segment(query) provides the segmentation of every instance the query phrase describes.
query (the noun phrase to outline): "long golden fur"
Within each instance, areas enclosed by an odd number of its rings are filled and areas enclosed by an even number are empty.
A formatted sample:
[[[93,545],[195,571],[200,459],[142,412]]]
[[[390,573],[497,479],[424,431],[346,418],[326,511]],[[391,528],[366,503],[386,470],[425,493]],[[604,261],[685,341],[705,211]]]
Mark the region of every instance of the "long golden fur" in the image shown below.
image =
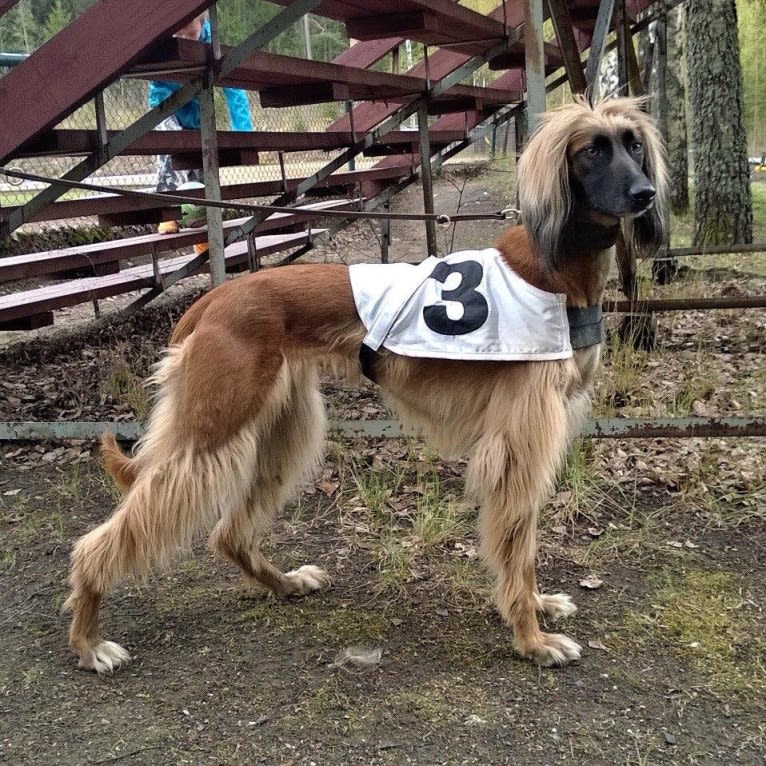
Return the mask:
[[[146,576],[154,566],[167,564],[200,530],[209,529],[212,549],[239,566],[247,580],[259,582],[279,596],[302,595],[326,585],[327,575],[311,564],[283,574],[264,558],[258,546],[273,518],[322,460],[326,421],[318,386],[319,365],[327,363],[358,374],[358,354],[365,331],[356,312],[346,266],[302,265],[266,270],[228,282],[199,299],[180,320],[153,378],[158,395],[147,429],[132,459],[122,454],[111,436],[103,439],[106,468],[126,493],[111,518],[78,540],[72,554],[71,593],[65,605],[73,614],[68,638],[82,668],[108,673],[131,659],[122,647],[99,636],[98,615],[101,598],[127,575]],[[564,635],[544,633],[537,622],[540,611],[553,620],[576,611],[566,594],[541,595],[535,577],[537,514],[551,489],[567,446],[582,424],[599,358],[600,346],[590,346],[559,362],[470,362],[407,358],[384,351],[374,369],[388,404],[444,451],[468,454],[467,491],[480,502],[481,554],[497,576],[496,601],[501,616],[512,628],[516,651],[541,665],[562,665],[580,657],[581,646]],[[565,293],[570,307],[600,304],[613,252],[611,233],[623,219],[625,235],[639,247],[654,248],[661,242],[665,176],[660,143],[654,127],[635,99],[617,99],[591,107],[581,101],[546,115],[520,161],[517,178],[525,226],[508,229],[496,244],[510,267],[531,284],[548,291]],[[591,158],[582,148],[597,139],[617,156],[632,151],[637,164],[628,170],[656,188],[656,205],[639,217],[590,206],[575,167]],[[583,239],[577,232],[588,227],[591,233]]]

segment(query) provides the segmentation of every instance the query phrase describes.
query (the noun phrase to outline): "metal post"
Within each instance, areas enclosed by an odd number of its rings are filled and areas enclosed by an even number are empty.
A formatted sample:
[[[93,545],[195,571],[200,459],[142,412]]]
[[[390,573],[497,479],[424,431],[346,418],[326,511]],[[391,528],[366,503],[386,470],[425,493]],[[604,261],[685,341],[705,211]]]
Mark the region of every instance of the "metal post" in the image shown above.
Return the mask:
[[[667,14],[665,14],[656,22],[655,33],[656,95],[656,117],[658,125],[664,140],[667,144],[669,131],[668,118],[667,91],[666,87],[667,81]],[[677,262],[671,259],[661,260],[655,259],[652,269],[653,279],[663,285],[672,279],[678,268]],[[666,231],[670,237],[670,209],[667,205],[665,212]],[[670,248],[669,240],[665,247]],[[662,251],[657,256],[663,256]]]
[[[529,127],[527,123],[527,111],[520,111],[515,117],[514,122],[515,151],[517,159],[521,155],[529,135]]]
[[[431,164],[430,159],[431,153],[428,123],[427,102],[422,100],[417,110],[420,144],[422,184],[424,201],[424,213],[429,214],[434,214],[433,184]],[[432,218],[425,221],[426,228],[427,251],[429,256],[437,255],[436,227],[435,220]]]
[[[221,201],[221,193],[213,82],[214,76],[212,63],[205,73],[205,87],[200,94],[201,132],[201,142],[206,199]],[[207,207],[208,246],[209,254],[211,286],[217,286],[225,282],[225,260],[222,209],[214,207]],[[211,23],[216,20],[215,15],[211,13]],[[213,29],[213,34],[217,39],[217,29]]]
[[[351,142],[356,144],[356,135],[354,123],[354,106],[352,101],[345,101],[345,109],[349,117],[349,121],[351,136]],[[356,168],[355,157],[351,156],[348,162],[348,170],[353,172]]]
[[[632,44],[628,23],[626,4],[625,0],[616,0],[614,9],[615,19],[617,51],[618,69],[618,95],[623,96],[628,95],[629,74],[627,46]]]
[[[260,256],[258,252],[255,234],[252,232],[247,236],[248,265],[249,271],[252,273],[260,269]]]
[[[542,0],[524,0],[524,31],[528,121],[530,131],[534,130],[538,122],[538,116],[546,111],[544,54],[543,39],[543,19]]]
[[[104,91],[99,91],[94,98],[94,103],[97,131],[98,153],[99,161],[103,162],[106,155],[106,149],[108,142],[107,124],[104,99]]]
[[[381,263],[389,263],[389,250],[391,239],[391,218],[384,218],[381,222]],[[390,212],[390,201],[387,201],[383,207],[384,212]]]
[[[310,23],[309,14],[305,14],[302,18],[301,25],[304,57],[309,60],[313,60],[310,30]]]
[[[217,61],[222,58],[222,54],[219,34],[218,33],[218,26],[217,7],[214,2],[208,9],[208,13],[211,29],[211,43],[213,54],[213,59]]]

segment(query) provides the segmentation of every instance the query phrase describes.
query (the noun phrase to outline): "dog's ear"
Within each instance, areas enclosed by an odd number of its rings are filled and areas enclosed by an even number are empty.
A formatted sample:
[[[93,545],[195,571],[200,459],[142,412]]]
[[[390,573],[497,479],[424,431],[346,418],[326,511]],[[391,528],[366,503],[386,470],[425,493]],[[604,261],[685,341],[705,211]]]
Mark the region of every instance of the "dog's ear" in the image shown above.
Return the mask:
[[[569,138],[569,127],[556,112],[543,116],[541,124],[530,139],[517,164],[517,191],[522,217],[522,222],[546,267],[553,271],[560,261],[564,234],[573,209],[573,204],[567,157],[567,149]]]
[[[647,114],[637,110],[635,117],[643,137],[644,151],[645,156],[643,170],[645,174],[655,188],[656,194],[652,208],[639,217],[625,221],[624,226],[625,237],[630,246],[638,253],[651,257],[666,243],[668,234],[667,228],[668,178],[663,140],[655,124]]]

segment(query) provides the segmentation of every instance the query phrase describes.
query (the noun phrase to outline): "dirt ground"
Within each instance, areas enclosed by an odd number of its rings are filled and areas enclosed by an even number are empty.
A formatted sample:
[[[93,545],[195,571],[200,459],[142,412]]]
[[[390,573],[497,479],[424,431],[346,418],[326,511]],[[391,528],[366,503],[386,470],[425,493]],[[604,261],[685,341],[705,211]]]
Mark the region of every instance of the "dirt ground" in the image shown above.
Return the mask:
[[[571,593],[580,610],[557,627],[586,647],[581,661],[564,669],[538,669],[515,656],[509,634],[491,604],[492,582],[476,557],[475,509],[461,502],[463,460],[442,461],[417,440],[349,439],[331,433],[323,471],[281,515],[265,550],[283,570],[311,562],[329,571],[331,587],[302,599],[276,601],[246,587],[233,567],[212,557],[201,538],[192,553],[146,583],[125,582],[104,601],[102,634],[128,648],[135,662],[109,678],[79,671],[66,643],[66,620],[61,614],[71,544],[110,513],[118,499],[90,443],[0,444],[0,625],[4,638],[0,662],[0,763],[17,764],[497,764],[530,765],[763,764],[766,750],[766,491],[763,440],[597,440],[576,445],[541,521],[538,575],[543,591]],[[4,420],[131,420],[146,415],[147,393],[140,385],[194,289],[185,287],[128,322],[106,309],[98,322],[87,321],[89,307],[65,315],[63,327],[12,341],[1,350],[0,417]],[[593,408],[598,416],[765,413],[764,312],[688,312],[661,317],[657,351],[637,352],[611,338]],[[678,284],[643,288],[657,295],[764,293],[764,255],[691,268]],[[511,204],[509,173],[498,167],[483,174],[455,172],[437,183],[436,212],[500,209]],[[357,389],[328,380],[324,388],[331,418],[389,418],[373,386]],[[376,258],[377,238],[369,224],[355,224],[314,257],[350,261]],[[478,222],[439,232],[441,248],[452,250],[490,245],[502,225]],[[422,259],[424,235],[417,225],[394,224],[392,259]],[[396,203],[402,211],[419,205],[419,189],[410,189]]]

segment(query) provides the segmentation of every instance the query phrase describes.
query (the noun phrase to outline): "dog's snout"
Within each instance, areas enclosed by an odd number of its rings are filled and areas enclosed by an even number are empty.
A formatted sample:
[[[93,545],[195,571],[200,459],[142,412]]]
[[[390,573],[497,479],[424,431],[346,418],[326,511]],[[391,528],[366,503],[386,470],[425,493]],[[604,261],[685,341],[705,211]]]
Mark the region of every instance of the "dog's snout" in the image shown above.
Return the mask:
[[[649,205],[654,199],[656,192],[655,188],[649,183],[643,180],[632,185],[629,191],[631,199],[640,206],[645,207]]]

